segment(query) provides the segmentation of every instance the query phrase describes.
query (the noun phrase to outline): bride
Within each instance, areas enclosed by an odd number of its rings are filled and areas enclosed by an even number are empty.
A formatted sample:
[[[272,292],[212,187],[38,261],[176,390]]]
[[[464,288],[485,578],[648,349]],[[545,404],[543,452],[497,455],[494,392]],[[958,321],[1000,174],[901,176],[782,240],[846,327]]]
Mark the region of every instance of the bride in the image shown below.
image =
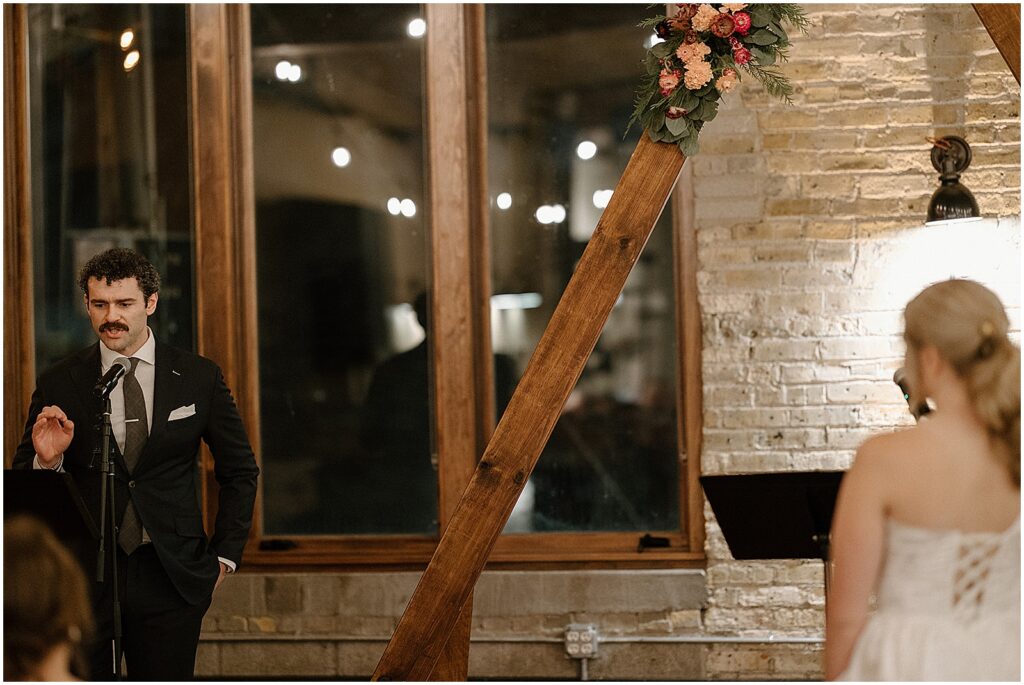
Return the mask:
[[[925,288],[905,309],[906,368],[914,407],[929,398],[936,410],[912,428],[865,441],[841,486],[832,532],[834,575],[828,604],[825,675],[828,680],[1020,680],[1020,349],[1007,338],[1008,319],[997,295],[972,280],[949,280]]]

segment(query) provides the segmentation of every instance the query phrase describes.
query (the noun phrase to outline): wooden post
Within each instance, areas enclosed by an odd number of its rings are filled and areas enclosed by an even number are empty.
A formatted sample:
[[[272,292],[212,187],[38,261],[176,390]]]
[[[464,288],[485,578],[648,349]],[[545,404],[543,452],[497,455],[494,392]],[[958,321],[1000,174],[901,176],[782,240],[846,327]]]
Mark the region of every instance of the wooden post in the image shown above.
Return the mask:
[[[1020,33],[1021,29],[1020,20],[1020,4],[973,4],[974,8],[1017,81],[1020,85],[1021,51]]]
[[[479,99],[470,99],[469,92],[486,92],[471,80],[483,62],[468,49],[483,37],[481,6],[430,3],[425,7],[428,30],[425,56],[429,78],[426,84],[431,262],[432,292],[445,294],[430,300],[432,379],[436,432],[435,448],[445,466],[439,480],[439,518],[443,532],[471,478],[485,441],[480,439],[484,423],[493,426],[490,378],[489,300],[487,290],[490,263],[485,240],[486,206],[478,200],[486,195],[486,165],[485,142],[472,137],[472,130],[484,137],[486,117],[478,110]],[[467,681],[472,611],[472,601],[469,597],[431,675],[430,680]],[[481,413],[476,397],[488,398]],[[481,303],[488,308],[476,315]]]
[[[4,328],[4,466],[9,467],[23,432],[31,393],[34,386],[34,330],[31,205],[30,189],[28,115],[28,46],[27,5],[6,3],[3,8],[4,24],[3,58],[4,82],[4,230],[3,242],[4,284],[7,295],[7,309]]]
[[[246,426],[258,426],[259,408],[256,287],[255,218],[252,148],[252,114],[249,6],[244,4],[196,4],[188,5],[190,110],[192,137],[196,299],[198,352],[220,364]],[[218,488],[209,449],[204,445],[201,451],[203,476],[202,492],[207,530],[211,530],[216,514]],[[260,454],[258,430],[248,434],[256,455]],[[259,503],[253,517],[259,520]],[[250,541],[256,536],[256,527],[250,533]]]
[[[535,465],[627,279],[669,197],[686,159],[675,145],[652,142],[644,132],[585,251],[470,482],[439,543],[373,676],[375,680],[427,680],[471,593],[491,551]]]

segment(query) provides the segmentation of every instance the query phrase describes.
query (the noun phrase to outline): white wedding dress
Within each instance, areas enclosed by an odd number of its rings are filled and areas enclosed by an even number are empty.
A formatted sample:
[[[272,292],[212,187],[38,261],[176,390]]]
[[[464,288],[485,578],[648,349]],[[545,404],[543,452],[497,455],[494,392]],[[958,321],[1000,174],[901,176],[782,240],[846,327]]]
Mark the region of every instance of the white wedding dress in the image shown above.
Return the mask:
[[[1020,518],[1003,533],[966,533],[955,530],[933,530],[904,525],[890,519],[887,524],[886,551],[875,609],[858,640],[842,680],[1020,681],[1021,636],[1020,631]]]

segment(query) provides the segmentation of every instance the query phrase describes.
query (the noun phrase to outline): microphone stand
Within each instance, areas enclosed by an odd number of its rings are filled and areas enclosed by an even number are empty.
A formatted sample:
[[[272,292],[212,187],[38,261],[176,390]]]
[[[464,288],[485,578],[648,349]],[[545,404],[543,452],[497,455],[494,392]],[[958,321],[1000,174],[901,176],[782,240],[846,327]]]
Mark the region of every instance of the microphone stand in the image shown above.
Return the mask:
[[[100,467],[102,476],[101,485],[100,520],[96,581],[103,583],[105,578],[104,567],[109,532],[110,550],[110,584],[113,608],[113,636],[112,645],[113,671],[116,682],[122,680],[121,668],[122,654],[122,631],[117,564],[117,534],[114,477],[115,479],[115,466],[112,454],[111,402],[109,396],[115,384],[112,384],[100,394],[103,400],[101,456]],[[109,531],[107,524],[109,514]]]

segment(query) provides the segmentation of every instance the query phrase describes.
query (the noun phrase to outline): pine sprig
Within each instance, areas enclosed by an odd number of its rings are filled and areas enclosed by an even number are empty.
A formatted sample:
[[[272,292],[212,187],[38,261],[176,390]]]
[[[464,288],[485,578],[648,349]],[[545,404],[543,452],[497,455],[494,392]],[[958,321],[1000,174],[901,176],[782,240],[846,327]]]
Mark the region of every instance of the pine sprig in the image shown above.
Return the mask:
[[[782,3],[770,5],[777,20],[786,21],[799,30],[805,35],[810,26],[810,22],[801,6],[796,4]]]
[[[746,71],[763,85],[768,95],[785,101],[787,104],[792,105],[793,88],[791,84],[782,73],[775,69],[767,68],[750,63],[741,67]]]

